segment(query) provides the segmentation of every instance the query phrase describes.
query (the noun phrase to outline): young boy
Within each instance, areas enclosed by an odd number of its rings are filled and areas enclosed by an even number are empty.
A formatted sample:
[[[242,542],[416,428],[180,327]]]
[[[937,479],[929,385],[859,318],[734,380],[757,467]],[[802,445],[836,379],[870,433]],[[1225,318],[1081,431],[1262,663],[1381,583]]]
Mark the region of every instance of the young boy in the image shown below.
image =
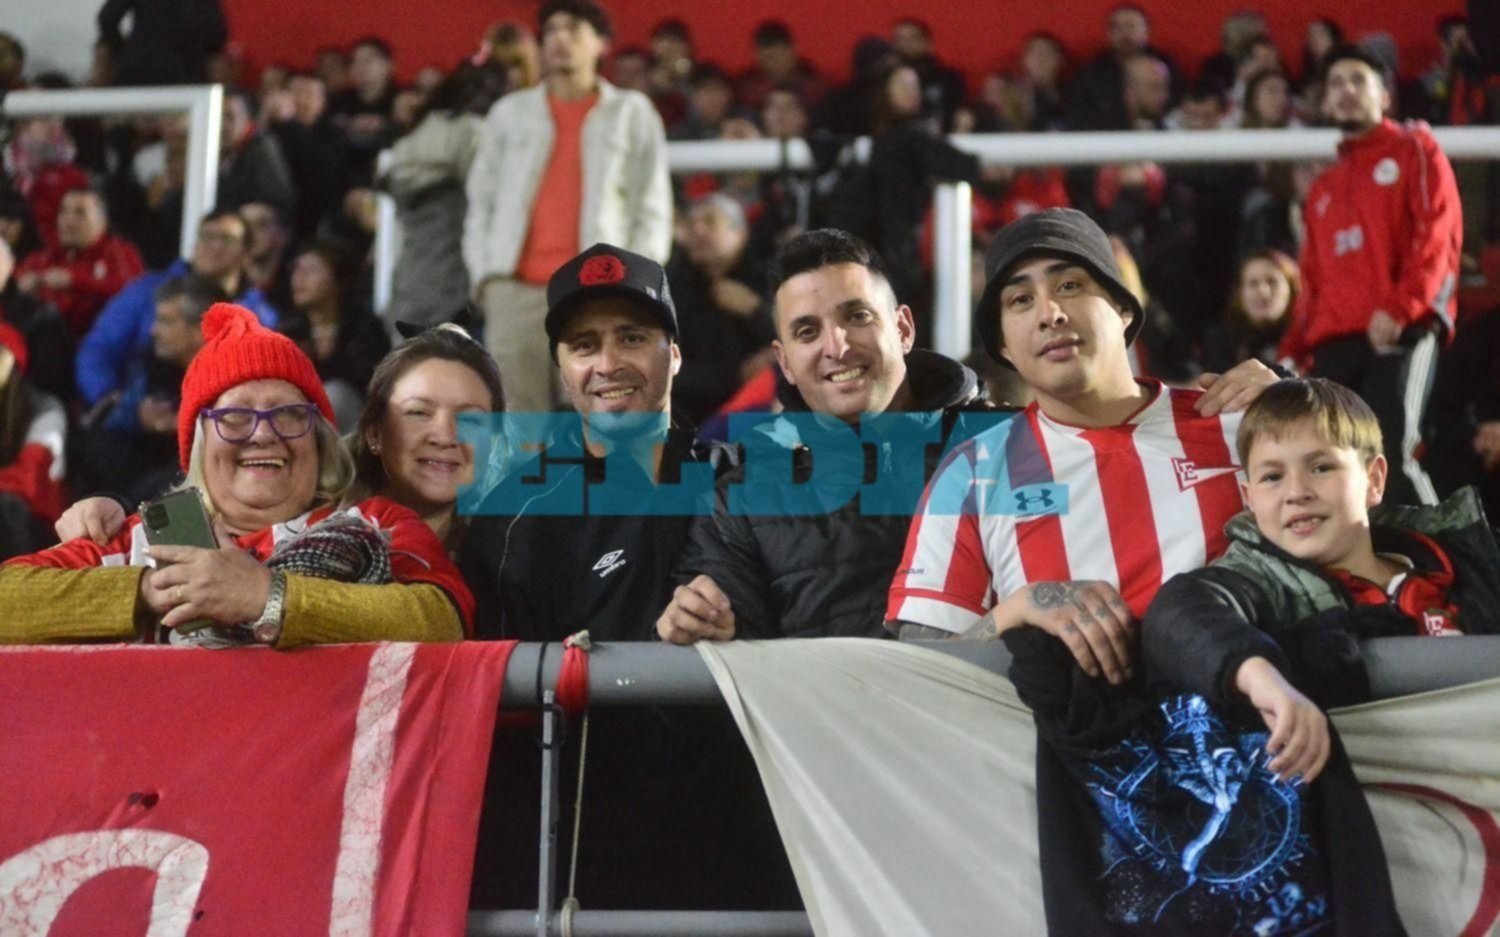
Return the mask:
[[[1142,653],[1153,682],[1200,695],[1229,712],[1251,704],[1272,732],[1265,750],[1274,756],[1268,767],[1283,777],[1313,781],[1327,762],[1331,747],[1325,708],[1368,700],[1368,680],[1359,655],[1358,639],[1394,635],[1443,636],[1494,632],[1500,616],[1500,552],[1474,492],[1465,488],[1437,507],[1382,506],[1388,471],[1377,418],[1363,399],[1337,383],[1317,378],[1281,381],[1267,389],[1247,411],[1237,433],[1237,449],[1247,476],[1242,489],[1250,512],[1232,519],[1226,530],[1232,545],[1212,566],[1177,577],[1163,587],[1145,616]]]
[[[1049,933],[1086,937],[1304,934],[1331,937],[1404,937],[1381,840],[1360,785],[1321,708],[1369,698],[1358,638],[1378,635],[1491,631],[1500,600],[1500,554],[1471,491],[1431,508],[1379,507],[1387,475],[1376,417],[1355,394],[1329,381],[1295,380],[1273,383],[1245,413],[1236,437],[1250,511],[1229,522],[1227,552],[1211,566],[1169,579],[1145,611],[1141,675],[1120,685],[1089,678],[1060,638],[1034,628],[1009,629],[1001,636],[1014,657],[1009,676],[1038,724],[1037,779],[1039,853]]]
[[[1003,637],[1013,656],[1010,678],[1036,718],[1039,733],[1037,783],[1044,897],[1050,932],[1073,935],[1325,934],[1331,937],[1397,937],[1406,933],[1396,911],[1384,851],[1368,803],[1322,709],[1370,697],[1357,639],[1378,635],[1453,634],[1491,630],[1500,603],[1500,555],[1472,491],[1430,508],[1380,507],[1387,476],[1377,418],[1355,394],[1327,380],[1289,380],[1268,386],[1246,412],[1235,436],[1250,510],[1228,523],[1228,550],[1209,567],[1177,576],[1163,585],[1143,616],[1143,676],[1118,687],[1086,678],[1060,640],[1035,629],[1011,629]]]

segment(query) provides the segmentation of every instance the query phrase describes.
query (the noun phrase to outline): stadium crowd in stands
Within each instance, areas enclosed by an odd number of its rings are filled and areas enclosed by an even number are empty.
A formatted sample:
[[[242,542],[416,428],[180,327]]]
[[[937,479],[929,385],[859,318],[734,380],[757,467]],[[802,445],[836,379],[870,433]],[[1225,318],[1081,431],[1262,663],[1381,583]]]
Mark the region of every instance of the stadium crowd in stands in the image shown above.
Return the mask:
[[[992,233],[1020,215],[1046,207],[1075,206],[1093,216],[1129,255],[1148,313],[1137,369],[1177,385],[1251,354],[1269,362],[1308,351],[1297,314],[1326,290],[1300,276],[1306,194],[1322,166],[1285,163],[1208,165],[1107,164],[1081,171],[985,166],[944,142],[943,133],[1130,129],[1168,133],[1328,125],[1323,84],[1327,54],[1347,37],[1334,19],[1311,20],[1301,49],[1278,49],[1262,15],[1241,11],[1222,22],[1222,49],[1201,63],[1176,62],[1153,46],[1148,14],[1127,3],[1109,12],[1096,49],[1070,49],[1045,31],[1026,37],[1016,62],[986,75],[964,75],[944,61],[928,27],[915,16],[891,24],[887,35],[852,37],[851,73],[842,84],[809,63],[787,24],[769,19],[753,31],[754,65],[739,75],[695,55],[691,21],[662,20],[645,47],[613,45],[608,15],[579,5],[588,45],[522,22],[497,23],[449,73],[424,68],[408,86],[394,79],[398,48],[377,35],[319,53],[314,63],[269,63],[252,77],[227,49],[223,17],[203,15],[191,28],[145,19],[123,34],[118,3],[105,5],[88,86],[220,80],[226,83],[218,206],[224,225],[242,226],[240,245],[214,241],[179,259],[185,128],[179,119],[25,119],[9,125],[0,188],[0,228],[16,262],[0,305],[29,341],[50,342],[30,380],[69,406],[72,490],[100,489],[87,436],[141,420],[117,412],[125,373],[159,365],[148,344],[154,289],[192,267],[304,344],[331,385],[340,428],[348,428],[374,364],[385,350],[380,320],[436,324],[471,298],[487,312],[486,345],[501,363],[514,408],[545,409],[563,402],[539,360],[540,287],[566,257],[600,240],[667,262],[686,320],[687,360],[673,406],[708,434],[722,434],[721,410],[774,400],[766,269],[773,250],[797,232],[823,226],[847,229],[877,246],[899,299],[912,307],[918,347],[931,342],[932,242],[926,218],[933,183],[950,178],[974,182],[975,268]],[[588,156],[572,166],[552,165],[523,144],[556,120],[595,141],[626,132],[636,165],[666,173],[659,140],[808,139],[818,160],[816,170],[673,176],[605,188],[615,169]],[[1435,23],[1439,53],[1432,63],[1398,62],[1396,46],[1371,36],[1372,60],[1392,82],[1390,116],[1442,125],[1493,123],[1497,97],[1481,35],[1453,15]],[[1413,436],[1398,427],[1386,437],[1449,456],[1424,497],[1490,476],[1497,404],[1469,384],[1462,407],[1433,415]],[[1461,163],[1462,247],[1454,289],[1465,321],[1488,311],[1500,214],[1492,166]],[[371,252],[375,191],[394,196],[405,237],[389,309],[371,308]],[[29,72],[20,41],[0,35],[6,88],[68,88],[65,75]],[[1292,294],[1281,311],[1252,314],[1243,302],[1253,272]],[[66,347],[78,350],[77,380],[67,380],[48,306],[60,313]],[[876,141],[867,165],[839,162],[844,143],[862,133]],[[985,368],[1000,397],[1024,404],[1024,389]],[[655,107],[585,128],[582,115],[622,114],[642,101]],[[396,159],[377,176],[374,155],[390,147]],[[1440,336],[1462,355],[1468,335]],[[1454,397],[1439,366],[1438,398]],[[533,202],[564,210],[531,213]],[[617,207],[604,192],[628,193]],[[529,177],[537,188],[502,183]]]

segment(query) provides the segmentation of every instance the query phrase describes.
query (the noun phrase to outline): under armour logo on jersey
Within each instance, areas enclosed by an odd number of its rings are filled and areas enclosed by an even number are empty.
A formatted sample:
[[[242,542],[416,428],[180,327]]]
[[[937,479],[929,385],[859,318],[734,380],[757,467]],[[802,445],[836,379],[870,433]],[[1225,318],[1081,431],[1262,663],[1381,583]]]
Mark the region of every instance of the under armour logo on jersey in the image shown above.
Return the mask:
[[[1331,203],[1331,196],[1327,194],[1323,194],[1317,201],[1314,207],[1317,215],[1321,217],[1325,214]]]
[[[1185,491],[1213,478],[1237,472],[1238,466],[1205,467],[1201,469],[1194,461],[1181,458],[1172,458],[1172,464],[1180,490]]]
[[[1018,492],[1015,495],[1018,510],[1025,512],[1031,512],[1034,507],[1039,506],[1043,508],[1050,509],[1054,507],[1054,501],[1050,491],[1044,491],[1034,496]]]
[[[1014,513],[1023,517],[1063,514],[1067,512],[1068,502],[1067,486],[1060,484],[1036,484],[1020,487],[1009,492]]]
[[[598,571],[601,579],[625,565],[627,561],[623,557],[624,550],[614,550],[602,556],[593,567],[593,571]]]

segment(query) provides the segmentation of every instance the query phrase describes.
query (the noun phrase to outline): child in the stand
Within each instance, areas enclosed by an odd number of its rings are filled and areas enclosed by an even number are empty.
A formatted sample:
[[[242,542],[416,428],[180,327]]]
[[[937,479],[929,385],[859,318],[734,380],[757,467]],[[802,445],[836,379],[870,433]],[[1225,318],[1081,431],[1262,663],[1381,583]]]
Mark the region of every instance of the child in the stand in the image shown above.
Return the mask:
[[[1036,629],[1014,629],[1003,636],[1014,658],[1010,677],[1036,717],[1039,734],[1037,782],[1044,895],[1051,932],[1074,935],[1325,934],[1335,937],[1396,937],[1406,932],[1396,912],[1384,850],[1370,807],[1323,709],[1366,700],[1371,692],[1358,641],[1369,636],[1492,633],[1500,610],[1500,551],[1471,490],[1435,507],[1381,506],[1387,473],[1376,416],[1354,393],[1324,380],[1290,380],[1268,387],[1245,413],[1236,436],[1249,511],[1229,522],[1229,550],[1211,566],[1174,577],[1161,588],[1143,617],[1143,678],[1118,687],[1087,679],[1059,640]]]
[[[1480,634],[1500,631],[1500,551],[1473,489],[1464,489],[1436,507],[1381,505],[1388,470],[1378,423],[1369,406],[1350,390],[1324,379],[1297,379],[1275,383],[1248,409],[1238,430],[1237,448],[1247,475],[1243,493],[1250,510],[1227,525],[1231,544],[1226,554],[1209,567],[1174,578],[1162,588],[1144,618],[1143,655],[1151,677],[1231,710],[1252,705],[1270,729],[1271,771],[1312,781],[1326,764],[1331,748],[1325,708],[1364,701],[1371,695],[1357,640],[1379,636]]]

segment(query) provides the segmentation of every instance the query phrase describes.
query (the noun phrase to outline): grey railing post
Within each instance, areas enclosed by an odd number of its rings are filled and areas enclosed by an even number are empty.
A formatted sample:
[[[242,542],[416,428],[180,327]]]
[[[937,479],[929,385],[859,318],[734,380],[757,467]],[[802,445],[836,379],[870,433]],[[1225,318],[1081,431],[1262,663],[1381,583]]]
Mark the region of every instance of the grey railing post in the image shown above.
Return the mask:
[[[543,693],[541,788],[541,813],[538,880],[538,906],[536,922],[536,937],[550,937],[551,923],[556,907],[555,851],[559,818],[557,808],[559,785],[559,771],[562,747],[560,726],[563,715],[555,703],[555,692],[549,689]]]

